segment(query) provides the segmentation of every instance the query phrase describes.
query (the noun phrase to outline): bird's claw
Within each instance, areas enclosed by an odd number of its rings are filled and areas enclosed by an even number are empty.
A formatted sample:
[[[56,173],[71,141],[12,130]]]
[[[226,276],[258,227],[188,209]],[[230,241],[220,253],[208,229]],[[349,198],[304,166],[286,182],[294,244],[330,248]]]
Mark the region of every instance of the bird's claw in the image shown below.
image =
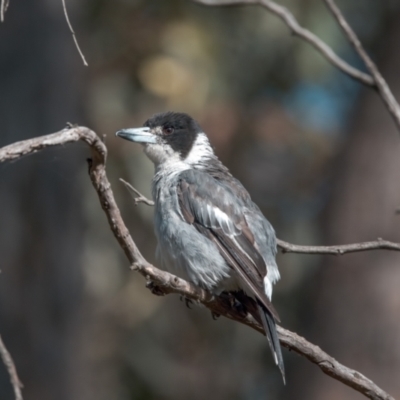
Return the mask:
[[[225,298],[228,303],[229,303],[230,307],[238,313],[242,315],[246,315],[247,313],[246,307],[237,299],[233,293],[229,292],[222,292],[221,297]]]
[[[185,298],[185,304],[188,309],[191,309],[190,305],[193,303],[192,300],[191,300],[187,298]]]
[[[239,306],[237,305],[240,304],[233,294],[230,292],[222,292],[220,296],[221,297],[225,299],[229,304],[231,308],[235,309]]]
[[[146,284],[146,288],[148,288],[152,293],[153,294],[159,296],[164,296],[164,293],[159,286],[158,286],[152,281],[147,281]]]
[[[232,303],[232,308],[236,310],[238,312],[242,314],[246,314],[246,309],[242,303],[236,299],[235,300],[233,304]]]
[[[220,316],[221,315],[215,312],[211,311],[211,313],[213,320],[217,320]]]
[[[180,298],[181,301],[184,301],[187,308],[191,309],[193,309],[189,306],[194,303],[193,302],[192,300],[181,295]]]

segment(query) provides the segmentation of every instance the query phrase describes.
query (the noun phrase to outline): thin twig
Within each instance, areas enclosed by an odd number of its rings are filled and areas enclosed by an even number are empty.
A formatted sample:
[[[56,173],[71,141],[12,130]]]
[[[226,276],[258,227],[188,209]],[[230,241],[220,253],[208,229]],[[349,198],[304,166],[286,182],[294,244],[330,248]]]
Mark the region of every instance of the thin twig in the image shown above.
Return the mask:
[[[278,247],[281,248],[282,253],[316,254],[338,255],[342,255],[348,253],[365,251],[370,250],[387,250],[400,251],[400,244],[384,240],[380,238],[377,241],[365,242],[344,245],[328,246],[305,246],[292,244],[278,239],[277,240]]]
[[[270,0],[192,0],[195,2],[209,6],[237,5],[244,4],[258,4],[264,7],[272,13],[279,17],[289,28],[293,34],[301,38],[313,46],[318,51],[328,59],[332,64],[352,78],[368,86],[373,87],[375,86],[374,79],[369,75],[353,67],[341,58],[324,42],[320,38],[310,31],[302,27],[291,12],[285,7]]]
[[[330,10],[338,22],[348,40],[358,54],[364,62],[369,74],[365,73],[353,67],[342,59],[324,42],[311,32],[301,26],[290,11],[286,7],[282,6],[271,0],[192,0],[195,2],[209,6],[238,5],[258,4],[264,7],[269,11],[277,16],[290,28],[291,32],[309,43],[331,62],[332,64],[352,78],[366,85],[376,89],[382,99],[400,132],[400,106],[382,75],[377,67],[365,50],[357,36],[344,17],[334,0],[324,0]]]
[[[83,53],[81,50],[76,37],[74,30],[70,21],[69,18],[66,6],[65,0],[62,0],[62,3],[65,17],[69,28],[73,38],[75,45],[80,56],[85,66],[88,66],[88,63],[87,63]]]
[[[343,245],[325,246],[309,246],[292,244],[279,239],[277,239],[277,244],[282,253],[312,254],[341,255],[349,253],[373,250],[385,250],[400,251],[400,243],[396,243],[384,240],[379,237],[376,241],[364,242]],[[154,201],[147,198],[131,185],[120,177],[120,181],[125,185],[132,195],[136,206],[139,203],[144,203],[150,206],[154,206]]]
[[[119,180],[124,184],[128,191],[132,196],[134,200],[135,205],[139,205],[137,204],[142,203],[149,205],[150,206],[154,206],[154,201],[151,200],[147,198],[143,195],[129,183],[121,178]]]
[[[4,22],[4,17],[5,13],[7,10],[9,6],[9,0],[1,0],[0,9],[0,18],[1,22]]]
[[[18,376],[16,368],[14,362],[0,335],[0,355],[10,377],[10,381],[13,388],[16,400],[23,400],[21,389],[24,387],[20,380]]]
[[[312,254],[338,255],[342,255],[348,253],[375,250],[385,250],[400,251],[400,243],[391,242],[378,237],[377,241],[363,242],[343,245],[323,246],[309,246],[292,244],[277,238],[277,244],[282,253]],[[144,203],[150,206],[154,206],[154,202],[143,195],[140,192],[127,182],[120,178],[120,181],[125,185],[132,195],[136,206],[139,203]]]
[[[92,159],[89,164],[89,174],[93,185],[98,195],[102,207],[107,217],[111,230],[124,251],[133,269],[139,272],[148,281],[152,281],[159,287],[159,293],[177,293],[203,304],[213,312],[249,326],[258,331],[263,332],[261,325],[250,316],[232,307],[229,301],[220,296],[216,296],[188,282],[152,265],[143,257],[129,233],[122,218],[105,171],[105,166],[107,155],[107,148],[99,137],[92,131],[84,127],[74,127],[56,133],[12,144],[0,149],[0,162],[19,159],[25,155],[32,154],[48,147],[53,147],[79,141],[83,141],[89,145],[92,151]],[[395,400],[392,397],[363,375],[356,371],[346,367],[324,352],[320,348],[294,333],[278,326],[279,337],[283,346],[300,354],[316,365],[326,374],[374,400]]]
[[[376,65],[369,56],[355,33],[347,22],[334,0],[324,0],[327,6],[337,21],[351,45],[364,62],[369,72],[373,78],[378,92],[394,120],[397,127],[400,132],[400,107],[389,87]]]

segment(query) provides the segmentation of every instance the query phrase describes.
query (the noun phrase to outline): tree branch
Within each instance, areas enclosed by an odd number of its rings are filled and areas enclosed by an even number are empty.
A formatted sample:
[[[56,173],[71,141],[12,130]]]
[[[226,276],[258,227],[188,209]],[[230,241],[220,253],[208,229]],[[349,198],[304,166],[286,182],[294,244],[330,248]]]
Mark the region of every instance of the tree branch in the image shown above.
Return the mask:
[[[7,370],[10,377],[10,381],[13,388],[14,394],[16,400],[23,400],[21,390],[23,386],[18,376],[16,368],[14,362],[0,335],[0,355],[3,362]]]
[[[65,0],[62,0],[63,11],[65,16],[66,21],[73,38],[76,48],[81,58],[84,65],[84,66],[88,66],[88,64],[82,51],[78,43],[75,32],[69,19],[69,18],[66,6]]]
[[[310,31],[302,27],[291,12],[287,8],[276,3],[270,0],[193,0],[194,2],[209,6],[240,5],[244,5],[257,4],[262,6],[272,13],[280,18],[289,28],[292,33],[310,44],[330,62],[339,69],[352,78],[362,83],[367,86],[375,87],[375,81],[371,76],[353,67],[341,58],[324,42],[320,38]]]
[[[353,67],[342,59],[324,42],[314,34],[301,26],[290,11],[285,7],[278,4],[271,0],[193,0],[194,2],[210,6],[237,5],[242,5],[259,4],[280,18],[290,29],[292,33],[310,44],[335,66],[352,78],[370,87],[376,89],[381,98],[393,119],[400,132],[400,106],[394,96],[385,80],[376,65],[368,55],[357,36],[347,22],[334,0],[324,0],[327,6],[339,24],[348,40],[365,64],[369,74],[367,74]]]
[[[151,200],[147,198],[143,195],[129,183],[121,178],[119,180],[124,184],[128,191],[130,193],[134,200],[134,204],[137,205],[140,203],[143,203],[149,206],[154,206],[154,201]]]
[[[352,244],[331,246],[310,246],[296,245],[277,239],[277,243],[279,248],[281,248],[282,253],[316,254],[341,255],[348,253],[364,251],[371,250],[387,250],[400,251],[400,244],[388,241],[378,238],[378,241],[364,242]]]
[[[309,246],[292,244],[279,239],[277,239],[277,245],[281,250],[282,253],[312,254],[341,255],[349,253],[373,250],[385,250],[400,251],[400,243],[396,243],[384,240],[379,237],[376,241],[364,242],[344,245],[322,246]],[[143,195],[130,184],[121,178],[119,179],[126,187],[132,196],[136,205],[143,203],[150,206],[154,206],[154,202]]]
[[[368,55],[354,31],[347,22],[334,0],[324,0],[327,6],[337,21],[348,40],[356,52],[364,62],[366,67],[372,76],[377,90],[379,94],[394,120],[394,121],[400,132],[400,107],[389,87],[376,65]]]
[[[400,243],[396,243],[384,240],[379,237],[376,241],[364,242],[344,245],[322,246],[309,246],[292,244],[279,239],[277,239],[277,245],[281,250],[282,253],[312,254],[341,255],[349,253],[373,250],[385,250],[400,251]],[[154,206],[154,202],[143,195],[130,184],[121,178],[119,179],[126,187],[132,196],[136,205],[143,203],[150,206]]]
[[[147,262],[132,239],[123,221],[105,171],[107,152],[106,146],[94,132],[84,127],[73,127],[56,133],[15,143],[0,149],[0,162],[17,159],[29,154],[32,154],[48,147],[53,147],[79,141],[83,141],[90,146],[92,153],[92,158],[89,162],[89,176],[97,193],[102,207],[107,217],[111,230],[124,251],[133,269],[139,272],[146,280],[154,283],[158,288],[160,294],[177,293],[203,304],[213,312],[249,326],[263,334],[262,326],[249,315],[232,308],[230,302],[222,296],[216,296],[190,283],[167,272],[159,269]],[[316,365],[326,374],[374,400],[395,400],[392,397],[363,375],[356,371],[345,367],[323,351],[317,346],[310,343],[300,336],[281,327],[277,329],[283,346],[300,354]]]
[[[0,21],[3,22],[4,22],[4,17],[5,13],[7,10],[9,6],[9,0],[1,0],[0,7]]]
[[[400,244],[384,240],[379,237],[376,241],[364,242],[344,245],[324,246],[308,246],[292,244],[279,239],[277,239],[277,245],[281,250],[282,253],[312,254],[341,255],[348,253],[375,250],[385,250],[400,251]],[[130,184],[121,178],[119,179],[126,187],[132,196],[136,205],[143,203],[150,206],[154,206],[154,202],[143,195]]]

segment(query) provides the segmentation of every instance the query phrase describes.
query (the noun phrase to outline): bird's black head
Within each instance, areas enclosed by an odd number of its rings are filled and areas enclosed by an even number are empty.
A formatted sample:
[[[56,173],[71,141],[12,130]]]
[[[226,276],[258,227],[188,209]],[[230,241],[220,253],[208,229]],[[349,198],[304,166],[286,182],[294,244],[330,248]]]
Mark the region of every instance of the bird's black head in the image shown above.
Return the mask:
[[[198,123],[191,117],[184,113],[168,112],[164,113],[156,114],[149,119],[144,124],[144,126],[156,131],[165,142],[168,143],[175,152],[179,153],[182,159],[186,158],[192,148],[198,134],[202,132],[202,131]]]
[[[141,143],[145,145],[145,152],[156,165],[172,159],[177,159],[191,163],[195,163],[200,158],[207,156],[212,150],[207,138],[198,123],[191,117],[184,113],[168,112],[154,115],[145,122],[142,128],[126,129],[117,132],[117,136],[121,137],[128,140]]]

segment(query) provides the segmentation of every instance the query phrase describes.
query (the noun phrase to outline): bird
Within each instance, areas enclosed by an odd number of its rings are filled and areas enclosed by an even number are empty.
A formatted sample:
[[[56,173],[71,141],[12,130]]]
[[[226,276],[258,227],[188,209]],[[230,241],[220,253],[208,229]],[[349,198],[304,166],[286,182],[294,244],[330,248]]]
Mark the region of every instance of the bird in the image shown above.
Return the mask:
[[[186,113],[176,112],[156,113],[144,123],[142,127],[123,129],[115,133],[118,137],[141,144],[147,157],[154,163],[155,171],[152,183],[152,195],[155,207],[154,218],[155,233],[158,243],[156,253],[162,264],[163,268],[217,295],[229,293],[263,325],[273,357],[285,384],[285,371],[281,348],[276,327],[279,317],[271,302],[273,286],[281,277],[276,262],[277,247],[275,231],[256,204],[252,201],[249,193],[218,158],[206,134],[195,120]]]

